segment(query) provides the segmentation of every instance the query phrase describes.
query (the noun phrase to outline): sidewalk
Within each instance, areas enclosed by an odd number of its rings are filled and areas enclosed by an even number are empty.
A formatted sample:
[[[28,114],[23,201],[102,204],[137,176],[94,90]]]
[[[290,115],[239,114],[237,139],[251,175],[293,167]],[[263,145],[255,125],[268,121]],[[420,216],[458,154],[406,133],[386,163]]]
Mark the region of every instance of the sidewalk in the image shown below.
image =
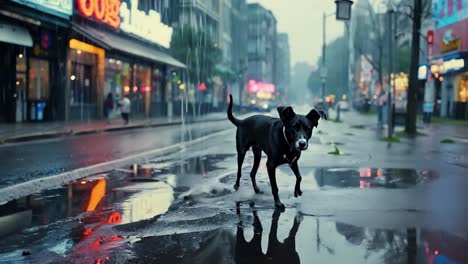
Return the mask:
[[[110,124],[107,124],[105,120],[95,120],[80,122],[56,122],[34,123],[6,124],[0,124],[0,144],[50,138],[63,136],[88,134],[106,131],[113,131],[134,129],[148,127],[152,127],[176,125],[182,124],[182,119],[178,116],[173,118],[164,117],[148,119],[139,119],[131,120],[128,125],[124,125],[122,120],[118,119],[112,120]],[[190,117],[185,117],[185,123],[191,123],[217,121],[226,120],[226,113],[222,112],[218,113],[212,113],[204,115],[198,118]]]
[[[450,138],[455,139],[462,142],[468,142],[468,126],[464,125],[459,125],[439,123],[435,123],[425,124],[420,120],[418,119],[416,124],[418,132],[424,133],[428,136],[440,138]],[[362,126],[368,129],[376,131],[380,131],[382,136],[385,136],[387,132],[387,126],[385,123],[385,129],[381,130],[377,129],[377,115],[369,115],[361,114],[357,112],[351,111],[342,113],[340,118],[342,122],[351,126]],[[335,120],[336,116],[336,112],[334,110],[330,110],[329,115],[329,120]],[[395,132],[404,131],[404,126],[395,126]]]

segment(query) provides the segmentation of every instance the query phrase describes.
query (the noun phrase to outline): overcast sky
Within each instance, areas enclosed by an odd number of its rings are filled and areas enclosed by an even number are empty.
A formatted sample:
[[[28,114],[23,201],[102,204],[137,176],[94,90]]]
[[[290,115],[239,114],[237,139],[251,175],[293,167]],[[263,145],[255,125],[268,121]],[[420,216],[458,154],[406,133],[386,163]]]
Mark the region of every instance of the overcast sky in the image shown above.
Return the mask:
[[[335,12],[335,5],[334,0],[247,0],[248,4],[257,2],[273,12],[277,20],[277,28],[278,32],[285,32],[289,34],[290,47],[291,51],[291,61],[292,65],[299,61],[306,61],[314,66],[321,53],[322,39],[322,15],[324,11],[328,14]],[[343,23],[335,20],[334,16],[330,16],[327,20],[327,42],[332,40],[343,34]]]

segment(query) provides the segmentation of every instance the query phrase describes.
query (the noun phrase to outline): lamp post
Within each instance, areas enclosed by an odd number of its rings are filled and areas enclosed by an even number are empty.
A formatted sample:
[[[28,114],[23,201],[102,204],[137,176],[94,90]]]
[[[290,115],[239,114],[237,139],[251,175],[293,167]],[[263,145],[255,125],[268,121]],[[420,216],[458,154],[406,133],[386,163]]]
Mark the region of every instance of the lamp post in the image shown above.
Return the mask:
[[[335,1],[336,7],[336,19],[338,20],[342,20],[347,21],[351,19],[351,7],[353,3],[353,1],[349,0],[337,0]]]
[[[326,18],[336,14],[336,20],[347,21],[351,19],[351,7],[354,1],[348,0],[335,0],[336,8],[336,12],[329,14],[323,13],[323,36],[322,51],[321,76],[322,103],[325,101],[325,92],[327,75],[326,60]]]
[[[392,139],[393,133],[393,110],[392,93],[394,94],[393,88],[395,84],[394,58],[393,27],[393,16],[395,10],[391,9],[387,11],[388,17],[388,34],[390,34],[389,38],[389,82],[387,94],[388,95],[387,100],[387,111],[388,124],[387,137]]]

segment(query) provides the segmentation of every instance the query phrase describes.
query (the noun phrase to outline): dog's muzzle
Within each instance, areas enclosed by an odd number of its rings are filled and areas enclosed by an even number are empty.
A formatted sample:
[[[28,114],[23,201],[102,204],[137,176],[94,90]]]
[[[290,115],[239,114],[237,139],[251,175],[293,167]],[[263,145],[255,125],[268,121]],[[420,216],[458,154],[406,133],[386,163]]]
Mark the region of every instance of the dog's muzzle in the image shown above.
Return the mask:
[[[308,146],[307,141],[306,139],[302,138],[301,138],[296,141],[296,148],[299,150],[306,150]]]

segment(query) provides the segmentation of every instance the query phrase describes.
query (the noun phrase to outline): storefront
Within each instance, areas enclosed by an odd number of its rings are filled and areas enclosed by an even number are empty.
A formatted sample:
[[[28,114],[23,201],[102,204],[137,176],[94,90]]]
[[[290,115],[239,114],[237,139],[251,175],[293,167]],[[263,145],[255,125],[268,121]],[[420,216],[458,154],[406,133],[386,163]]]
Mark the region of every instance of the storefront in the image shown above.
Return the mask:
[[[72,13],[72,0],[56,2],[32,1],[12,1],[7,5],[0,6],[0,56],[1,60],[0,69],[0,122],[12,122],[58,120],[64,118],[64,103],[62,99],[64,94],[62,77],[65,70],[63,63],[65,55],[64,49],[60,49],[61,46],[66,45],[68,21]]]
[[[435,107],[440,109],[440,115],[446,117],[451,117],[459,119],[468,119],[468,108],[467,91],[468,69],[468,5],[464,1],[455,5],[455,1],[440,1],[433,1],[432,10],[433,11],[434,41],[433,51],[434,55],[431,61],[430,70],[433,78],[435,79],[434,88]]]
[[[68,79],[67,90],[70,98],[68,119],[75,120],[83,120],[99,118],[103,116],[103,101],[110,92],[115,102],[126,96],[130,99],[132,107],[131,112],[131,117],[147,117],[162,116],[167,114],[168,104],[166,94],[167,87],[172,88],[166,77],[174,70],[184,69],[185,65],[168,55],[167,50],[170,44],[172,29],[159,21],[159,14],[154,10],[141,10],[138,1],[124,1],[114,0],[104,2],[102,9],[96,8],[93,0],[75,0],[76,7],[72,22],[71,38],[88,47],[86,51],[79,47],[72,47],[71,40],[68,55]],[[137,16],[140,18],[131,20],[132,16]],[[77,95],[75,89],[82,93]],[[80,51],[81,55],[76,54]]]
[[[431,61],[431,73],[433,78],[435,79],[434,84],[435,90],[436,108],[440,108],[440,115],[446,117],[453,117],[459,119],[468,119],[468,100],[467,96],[468,78],[468,53],[461,53],[444,57],[441,59]]]

